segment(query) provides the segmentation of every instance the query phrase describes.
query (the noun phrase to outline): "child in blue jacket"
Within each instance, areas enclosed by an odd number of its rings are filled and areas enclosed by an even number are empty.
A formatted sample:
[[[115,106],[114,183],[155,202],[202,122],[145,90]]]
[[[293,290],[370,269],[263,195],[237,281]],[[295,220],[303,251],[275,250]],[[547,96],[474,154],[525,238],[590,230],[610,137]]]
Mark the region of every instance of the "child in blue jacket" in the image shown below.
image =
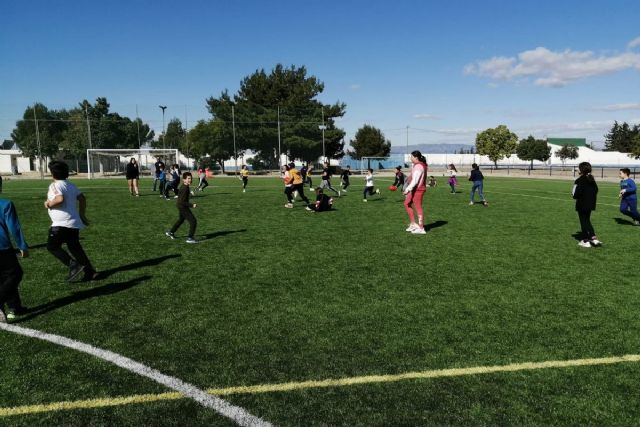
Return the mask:
[[[623,168],[619,170],[620,184],[620,191],[619,196],[621,200],[620,203],[620,212],[624,215],[631,217],[635,225],[640,225],[640,215],[637,209],[637,197],[636,192],[637,188],[634,180],[630,178],[630,172],[629,168]]]

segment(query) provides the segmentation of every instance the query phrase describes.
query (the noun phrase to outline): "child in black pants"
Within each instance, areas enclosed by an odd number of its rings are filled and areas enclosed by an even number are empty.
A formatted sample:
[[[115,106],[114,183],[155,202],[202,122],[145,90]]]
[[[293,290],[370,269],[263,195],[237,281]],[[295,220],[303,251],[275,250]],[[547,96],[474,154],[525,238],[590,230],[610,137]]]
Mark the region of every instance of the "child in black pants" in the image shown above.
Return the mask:
[[[192,182],[192,175],[189,171],[182,174],[183,184],[178,191],[177,202],[177,206],[179,214],[179,218],[169,231],[164,234],[172,239],[176,238],[175,233],[185,220],[189,223],[189,232],[187,240],[186,238],[186,243],[198,243],[194,238],[197,222],[197,221],[189,208],[196,208],[197,204],[189,202],[190,192],[190,185]]]
[[[90,223],[85,215],[86,209],[86,198],[75,185],[67,180],[69,173],[69,166],[64,161],[51,161],[48,166],[54,181],[50,184],[44,206],[47,210],[52,222],[48,235],[47,250],[70,270],[66,280],[73,281],[83,273],[84,280],[93,280],[98,278],[98,274],[88,258],[79,240],[79,230]],[[71,255],[61,247],[65,243]]]
[[[581,238],[578,244],[582,247],[589,248],[595,246],[600,246],[603,244],[597,238],[590,220],[591,212],[596,209],[598,187],[592,174],[592,168],[589,162],[581,162],[579,166],[580,177],[575,181],[572,194],[576,202],[575,208],[578,214],[581,227]]]

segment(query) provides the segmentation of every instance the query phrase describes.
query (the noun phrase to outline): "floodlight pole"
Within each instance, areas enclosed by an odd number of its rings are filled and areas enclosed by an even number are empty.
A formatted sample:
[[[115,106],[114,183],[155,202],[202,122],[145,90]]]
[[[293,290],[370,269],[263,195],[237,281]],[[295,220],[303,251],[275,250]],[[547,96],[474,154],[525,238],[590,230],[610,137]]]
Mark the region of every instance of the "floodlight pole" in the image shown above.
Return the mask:
[[[42,156],[40,139],[39,134],[39,129],[36,112],[36,105],[38,104],[34,104],[33,111],[35,124],[36,136],[38,151],[39,168],[40,170],[41,179],[44,179],[44,173],[42,163]]]
[[[277,120],[278,140],[278,169],[280,170],[282,169],[281,158],[281,138],[280,117],[280,113],[279,104],[277,107]]]
[[[237,161],[238,155],[237,157],[236,141],[235,120],[235,112],[233,104],[231,107],[232,115],[232,131],[234,150],[234,156],[235,168],[234,175],[238,174]]]
[[[162,110],[163,124],[163,149],[166,149],[165,136],[165,111],[167,107],[167,106],[158,105],[160,106],[158,107]],[[177,162],[177,159],[176,160]]]
[[[325,149],[325,130],[326,128],[324,120],[324,110],[323,106],[321,110],[322,118],[322,125],[318,126],[320,127],[318,128],[322,130],[322,141],[323,161],[326,162],[327,160]]]
[[[406,129],[406,153],[408,156],[409,152],[409,127],[407,124]]]

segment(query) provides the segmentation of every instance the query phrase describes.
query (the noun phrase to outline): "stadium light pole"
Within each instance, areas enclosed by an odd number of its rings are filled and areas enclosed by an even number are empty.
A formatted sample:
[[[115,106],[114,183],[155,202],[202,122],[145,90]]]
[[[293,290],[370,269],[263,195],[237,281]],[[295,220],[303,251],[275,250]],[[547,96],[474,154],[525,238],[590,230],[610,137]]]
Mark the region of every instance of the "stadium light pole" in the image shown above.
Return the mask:
[[[163,124],[163,149],[167,148],[166,147],[165,140],[165,111],[167,107],[167,106],[158,105],[160,106],[158,107],[162,110]]]
[[[322,147],[324,162],[328,161],[327,160],[325,150],[325,131],[326,127],[324,121],[324,111],[323,106],[321,111],[322,115],[322,125],[319,126],[319,130],[320,128],[322,132]]]

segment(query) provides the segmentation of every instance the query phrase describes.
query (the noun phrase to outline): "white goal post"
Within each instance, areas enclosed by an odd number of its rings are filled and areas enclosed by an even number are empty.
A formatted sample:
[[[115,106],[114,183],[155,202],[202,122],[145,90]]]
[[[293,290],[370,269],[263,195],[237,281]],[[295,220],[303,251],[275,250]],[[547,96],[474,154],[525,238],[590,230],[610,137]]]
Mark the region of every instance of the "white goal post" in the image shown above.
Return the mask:
[[[137,159],[141,175],[147,171],[151,171],[156,161],[157,157],[161,157],[164,163],[167,165],[178,163],[179,154],[177,149],[87,149],[87,178],[91,179],[97,176],[104,177],[123,175],[126,170],[126,165],[132,157]]]

